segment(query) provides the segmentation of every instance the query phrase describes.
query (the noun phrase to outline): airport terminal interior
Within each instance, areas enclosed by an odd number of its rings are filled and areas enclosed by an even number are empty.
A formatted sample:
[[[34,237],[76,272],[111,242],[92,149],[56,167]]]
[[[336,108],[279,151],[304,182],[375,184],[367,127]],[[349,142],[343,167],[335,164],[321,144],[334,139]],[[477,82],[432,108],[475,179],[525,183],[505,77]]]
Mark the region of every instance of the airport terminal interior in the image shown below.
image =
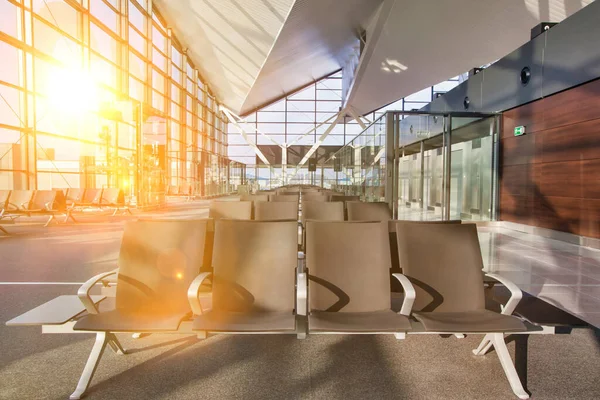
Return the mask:
[[[600,22],[600,0],[0,0],[0,399],[600,399]]]

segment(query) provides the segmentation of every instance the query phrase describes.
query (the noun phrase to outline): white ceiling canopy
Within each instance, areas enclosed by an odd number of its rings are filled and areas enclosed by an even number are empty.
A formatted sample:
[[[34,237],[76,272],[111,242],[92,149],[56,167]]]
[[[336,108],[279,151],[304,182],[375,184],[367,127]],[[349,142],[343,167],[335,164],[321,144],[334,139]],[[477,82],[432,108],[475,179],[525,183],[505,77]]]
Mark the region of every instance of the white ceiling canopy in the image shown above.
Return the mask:
[[[356,74],[347,102],[358,114],[364,114],[382,107],[401,98],[477,67],[487,64],[501,58],[530,40],[530,29],[542,22],[559,22],[588,5],[594,0],[457,0],[450,1],[430,0],[384,0],[383,9],[367,38],[367,45]]]
[[[210,86],[212,90],[229,109],[242,115],[271,102],[340,69],[358,42],[359,31],[363,27],[383,0],[153,0],[155,4]]]
[[[187,53],[219,99],[231,109],[235,111],[239,110],[270,52],[295,0],[153,0],[155,4],[183,46],[187,49]]]

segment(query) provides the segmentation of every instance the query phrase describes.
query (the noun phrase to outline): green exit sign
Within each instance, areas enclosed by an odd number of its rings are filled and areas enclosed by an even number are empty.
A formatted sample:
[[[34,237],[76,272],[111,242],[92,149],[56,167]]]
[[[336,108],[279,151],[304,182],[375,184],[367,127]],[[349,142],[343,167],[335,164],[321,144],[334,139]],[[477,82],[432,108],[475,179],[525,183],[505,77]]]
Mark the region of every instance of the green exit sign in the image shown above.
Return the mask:
[[[518,126],[514,128],[514,136],[520,136],[525,134],[526,130],[525,131],[525,126]]]

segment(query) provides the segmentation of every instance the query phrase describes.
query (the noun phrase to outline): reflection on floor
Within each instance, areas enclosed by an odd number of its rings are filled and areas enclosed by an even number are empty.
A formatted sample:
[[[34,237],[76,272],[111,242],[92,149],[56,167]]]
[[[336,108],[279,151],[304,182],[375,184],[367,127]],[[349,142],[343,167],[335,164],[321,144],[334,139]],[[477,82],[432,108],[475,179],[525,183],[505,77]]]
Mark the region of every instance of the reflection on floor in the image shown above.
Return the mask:
[[[480,239],[486,270],[507,277],[519,286],[522,290],[572,314],[595,326],[600,327],[600,251],[556,240],[499,227],[479,227]]]

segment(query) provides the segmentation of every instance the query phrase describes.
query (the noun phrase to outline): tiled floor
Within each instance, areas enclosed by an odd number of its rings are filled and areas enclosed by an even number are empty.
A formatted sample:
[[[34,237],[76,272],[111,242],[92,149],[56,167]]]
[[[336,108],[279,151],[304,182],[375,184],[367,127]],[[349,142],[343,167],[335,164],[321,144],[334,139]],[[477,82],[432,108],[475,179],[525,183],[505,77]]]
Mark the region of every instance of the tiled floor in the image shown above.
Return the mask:
[[[499,227],[479,227],[480,239],[486,270],[510,279],[524,291],[542,299],[574,315],[595,326],[600,327],[600,251],[556,240]]]

